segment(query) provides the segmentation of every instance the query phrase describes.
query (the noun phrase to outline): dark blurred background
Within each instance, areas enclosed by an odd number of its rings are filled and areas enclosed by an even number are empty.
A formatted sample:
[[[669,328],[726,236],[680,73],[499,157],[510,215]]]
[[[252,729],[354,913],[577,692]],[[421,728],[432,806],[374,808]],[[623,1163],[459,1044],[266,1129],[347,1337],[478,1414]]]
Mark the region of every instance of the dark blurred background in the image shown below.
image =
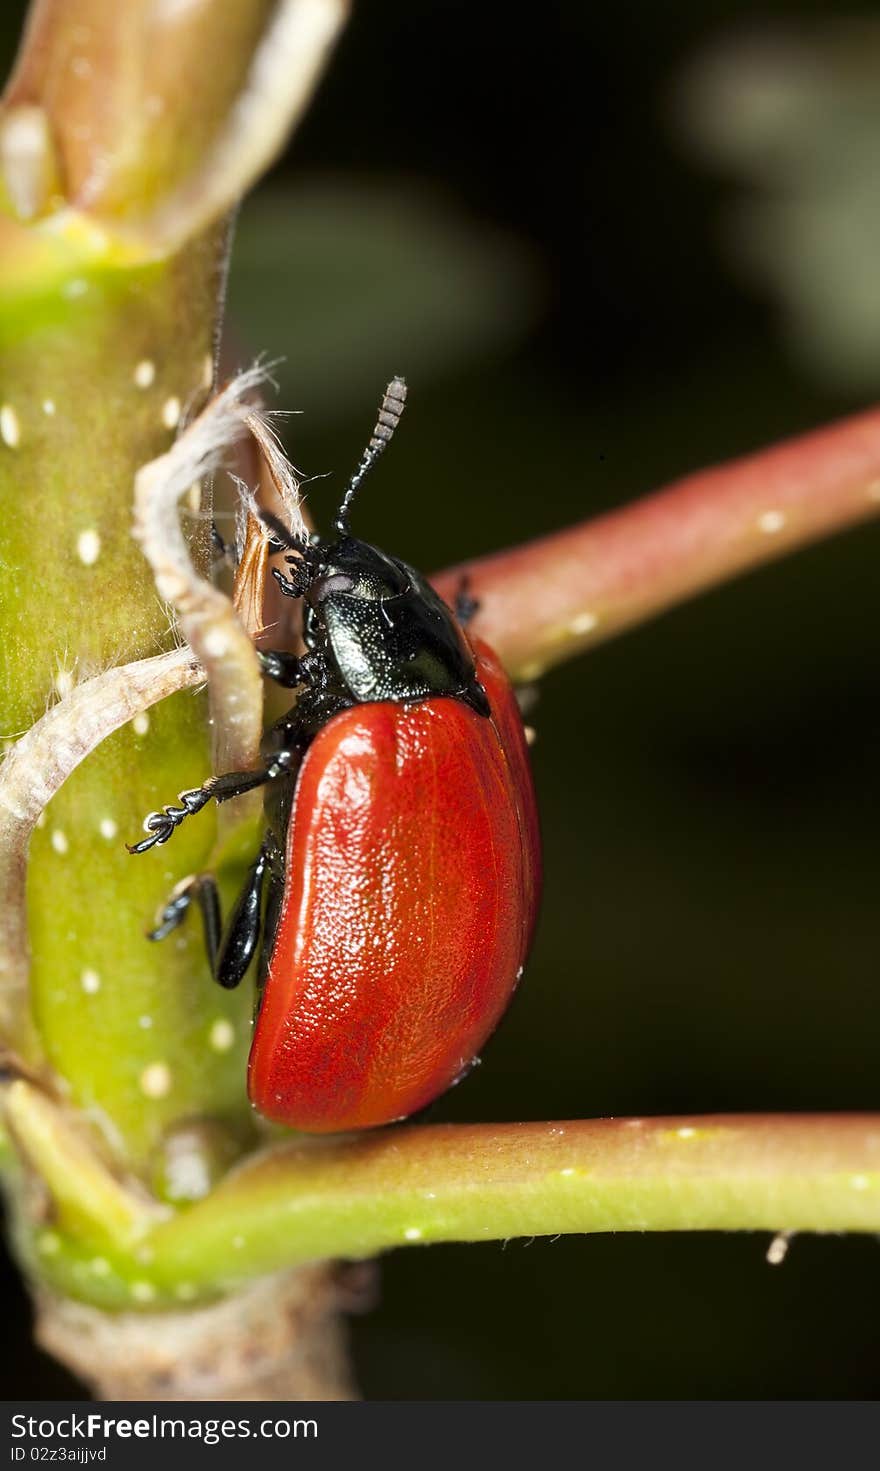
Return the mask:
[[[880,29],[867,23],[873,6],[803,3],[683,0],[591,6],[572,0],[520,8],[495,0],[424,0],[413,6],[360,5],[318,99],[291,149],[241,215],[228,322],[233,356],[286,355],[278,372],[291,456],[306,473],[336,472],[310,489],[317,517],[357,458],[386,378],[402,371],[412,390],[403,429],[361,509],[370,537],[429,569],[629,501],[683,472],[757,447],[871,403],[880,389],[879,195]],[[521,994],[476,1074],[432,1111],[436,1120],[542,1119],[664,1111],[861,1109],[880,1105],[876,995],[880,676],[880,527],[857,531],[720,590],[548,676],[542,686],[534,758],[546,839],[546,900],[536,948]],[[358,1372],[368,1398],[872,1397],[880,1387],[880,1249],[874,1239],[795,1239],[783,1266],[766,1265],[767,1236],[588,1237],[398,1251],[383,1261],[381,1307],[352,1325]],[[12,1268],[6,1268],[3,1384],[9,1398],[62,1394],[71,1381],[28,1347],[28,1307]],[[22,5],[15,0],[0,22],[11,55]]]

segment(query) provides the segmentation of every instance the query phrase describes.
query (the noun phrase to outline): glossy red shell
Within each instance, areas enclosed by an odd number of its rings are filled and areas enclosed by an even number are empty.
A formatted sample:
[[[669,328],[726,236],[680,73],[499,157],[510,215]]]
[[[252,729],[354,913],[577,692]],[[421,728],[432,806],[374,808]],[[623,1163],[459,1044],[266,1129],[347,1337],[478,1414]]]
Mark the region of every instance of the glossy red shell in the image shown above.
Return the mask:
[[[387,702],[357,705],[328,721],[308,749],[298,778],[288,832],[285,892],[248,1065],[251,1102],[267,1117],[310,1133],[358,1129],[405,1117],[428,1104],[465,1072],[505,1011],[522,969],[534,926],[540,886],[540,852],[535,801],[522,723],[511,687],[491,649],[476,644],[477,672],[490,700],[490,720],[454,698],[440,697],[410,705]]]

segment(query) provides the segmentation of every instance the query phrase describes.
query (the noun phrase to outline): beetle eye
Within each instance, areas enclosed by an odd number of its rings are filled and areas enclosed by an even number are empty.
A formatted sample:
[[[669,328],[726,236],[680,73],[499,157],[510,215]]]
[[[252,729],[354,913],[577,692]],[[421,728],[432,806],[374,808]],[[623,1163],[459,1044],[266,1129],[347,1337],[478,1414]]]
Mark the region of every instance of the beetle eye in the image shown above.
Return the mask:
[[[356,588],[355,580],[346,573],[334,573],[318,577],[313,581],[309,590],[309,599],[313,604],[318,605],[335,594],[352,592]]]

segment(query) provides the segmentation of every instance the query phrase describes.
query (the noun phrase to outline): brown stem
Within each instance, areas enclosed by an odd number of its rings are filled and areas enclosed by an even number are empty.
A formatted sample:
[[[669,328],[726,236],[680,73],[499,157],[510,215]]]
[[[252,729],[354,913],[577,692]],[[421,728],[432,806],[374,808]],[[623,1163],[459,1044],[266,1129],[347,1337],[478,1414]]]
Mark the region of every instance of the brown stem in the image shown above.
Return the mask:
[[[108,1314],[89,1305],[39,1291],[36,1301],[36,1341],[84,1381],[98,1400],[339,1401],[357,1398],[347,1362],[345,1332],[339,1311],[353,1307],[346,1271],[331,1263],[321,1263],[261,1279],[212,1305],[178,1312]]]
[[[464,575],[480,605],[473,632],[491,641],[513,676],[528,680],[586,648],[737,574],[880,513],[880,411],[873,410],[724,465],[700,471],[626,507],[528,544],[444,571],[433,580],[444,597],[452,601]]]

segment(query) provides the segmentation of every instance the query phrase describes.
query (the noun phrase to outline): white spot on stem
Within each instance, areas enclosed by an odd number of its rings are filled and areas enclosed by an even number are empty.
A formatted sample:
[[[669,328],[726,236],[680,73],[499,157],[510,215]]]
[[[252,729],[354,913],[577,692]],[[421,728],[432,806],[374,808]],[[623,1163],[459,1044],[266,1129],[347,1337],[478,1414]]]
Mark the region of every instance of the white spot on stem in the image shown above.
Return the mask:
[[[404,1239],[408,1241],[416,1241],[422,1239],[423,1233],[421,1229],[417,1227],[409,1227],[404,1230]]]
[[[106,817],[99,822],[99,831],[102,837],[109,841],[115,838],[118,832],[118,825],[112,818]]]
[[[179,398],[175,396],[171,396],[165,402],[162,407],[161,416],[162,423],[167,429],[172,430],[178,426],[181,414],[181,404]]]
[[[144,736],[149,729],[150,721],[147,711],[142,711],[133,717],[131,724],[135,734],[139,736]]]
[[[160,1061],[152,1063],[145,1068],[140,1077],[140,1086],[143,1093],[148,1097],[154,1099],[164,1098],[170,1093],[172,1084],[172,1077],[170,1069],[166,1063]]]
[[[66,854],[69,848],[68,840],[64,831],[60,829],[56,829],[51,836],[51,845],[55,852],[61,855]]]
[[[54,676],[53,683],[57,694],[60,699],[66,698],[73,690],[75,681],[73,671],[61,667]]]
[[[569,632],[574,635],[581,635],[591,633],[597,626],[599,621],[598,615],[591,611],[586,610],[572,619],[569,625]]]
[[[143,1303],[154,1301],[157,1292],[151,1283],[143,1281],[136,1281],[131,1284],[131,1295],[134,1300]]]
[[[681,1126],[676,1131],[677,1136],[682,1139],[686,1139],[693,1138],[696,1134],[696,1128],[689,1126]]]
[[[786,525],[786,517],[784,513],[774,508],[761,514],[757,521],[758,528],[763,534],[772,535],[778,533]]]
[[[93,969],[87,968],[81,973],[81,984],[83,991],[87,994],[95,994],[100,990],[101,982],[99,974]]]
[[[55,401],[50,398],[45,398],[42,403],[42,409],[44,414],[49,417],[54,416],[56,411]]]
[[[229,642],[227,633],[223,629],[214,628],[207,633],[204,640],[204,650],[209,657],[222,658],[229,652]]]
[[[147,389],[152,385],[155,379],[155,365],[151,359],[142,359],[137,364],[134,370],[133,377],[135,385],[141,389]]]
[[[94,565],[100,555],[101,547],[101,539],[99,533],[93,529],[89,529],[80,533],[77,540],[77,553],[82,563],[87,566]]]
[[[227,1018],[218,1018],[211,1027],[209,1038],[211,1047],[218,1052],[228,1051],[233,1046],[235,1039],[235,1029]]]
[[[0,407],[0,439],[10,448],[16,448],[20,445],[21,434],[18,416],[12,405],[5,403]]]
[[[850,1186],[853,1190],[862,1191],[867,1190],[871,1184],[868,1176],[863,1174],[856,1174],[851,1176],[849,1182]]]

